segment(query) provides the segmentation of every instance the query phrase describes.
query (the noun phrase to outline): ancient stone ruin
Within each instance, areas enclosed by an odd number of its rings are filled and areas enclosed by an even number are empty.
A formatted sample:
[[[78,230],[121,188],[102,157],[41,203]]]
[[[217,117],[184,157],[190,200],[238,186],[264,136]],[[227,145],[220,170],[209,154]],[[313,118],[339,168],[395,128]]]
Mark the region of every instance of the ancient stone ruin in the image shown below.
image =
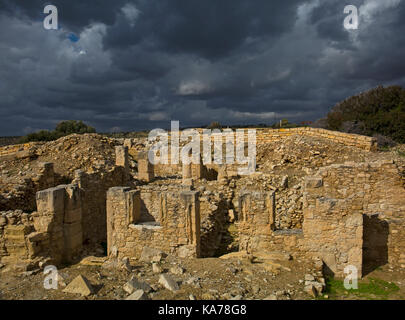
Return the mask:
[[[375,140],[368,137],[310,128],[276,130],[264,129],[257,130],[257,171],[249,176],[238,176],[237,165],[151,164],[148,158],[149,145],[147,139],[107,139],[96,135],[70,136],[50,144],[36,143],[0,148],[0,159],[10,167],[3,166],[1,179],[3,187],[0,194],[0,260],[3,265],[21,271],[33,270],[44,264],[63,265],[75,263],[84,256],[102,252],[109,260],[140,259],[144,247],[153,248],[183,258],[217,257],[237,250],[248,254],[280,252],[291,255],[294,259],[322,261],[324,270],[342,278],[347,265],[356,266],[360,276],[386,264],[405,269],[405,194],[402,161],[379,153]],[[86,149],[71,151],[80,144],[81,139],[97,139],[105,158],[99,157],[86,159]],[[10,174],[8,167],[20,168],[20,173]],[[48,156],[45,148],[55,148],[55,152]],[[60,160],[49,161],[57,154],[62,155]],[[34,168],[32,172],[24,174],[27,167]],[[67,154],[73,158],[63,162]]]

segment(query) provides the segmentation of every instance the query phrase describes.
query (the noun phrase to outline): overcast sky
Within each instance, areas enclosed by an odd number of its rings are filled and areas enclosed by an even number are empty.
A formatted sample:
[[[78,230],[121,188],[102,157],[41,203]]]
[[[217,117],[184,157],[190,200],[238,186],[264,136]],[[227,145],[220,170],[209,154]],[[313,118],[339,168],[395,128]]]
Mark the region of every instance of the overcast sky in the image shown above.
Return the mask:
[[[182,127],[204,125],[214,121],[224,124],[273,123],[274,119],[286,118],[292,121],[315,120],[324,116],[333,105],[344,98],[379,85],[398,84],[405,87],[405,0],[287,0],[64,0],[49,2],[37,0],[0,0],[0,135],[20,135],[41,129],[53,129],[58,121],[70,119],[83,120],[101,132],[160,128],[167,128],[172,120],[179,120]],[[347,31],[343,26],[345,15],[343,11],[346,4],[357,5],[360,16],[359,29]],[[48,4],[56,5],[59,12],[59,30],[47,30],[43,27],[44,7]]]

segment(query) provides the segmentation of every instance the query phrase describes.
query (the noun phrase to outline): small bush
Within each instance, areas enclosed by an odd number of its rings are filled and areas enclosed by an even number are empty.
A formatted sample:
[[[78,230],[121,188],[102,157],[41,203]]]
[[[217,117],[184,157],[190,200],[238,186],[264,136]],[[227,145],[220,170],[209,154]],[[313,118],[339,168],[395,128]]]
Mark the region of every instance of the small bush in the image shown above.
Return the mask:
[[[399,86],[390,86],[385,88],[379,85],[379,87],[349,98],[341,102],[334,106],[327,116],[327,128],[329,129],[372,136],[376,134],[391,138],[397,142],[405,143],[405,89]]]
[[[216,121],[212,122],[211,123],[207,128],[208,129],[212,129],[210,130],[217,129],[222,129],[222,127],[220,123]]]
[[[25,136],[20,139],[20,143],[34,142],[43,141],[52,141],[71,134],[75,134],[94,133],[96,132],[95,128],[87,125],[81,121],[71,120],[67,121],[63,121],[59,123],[53,131],[43,130],[33,133],[29,134]]]

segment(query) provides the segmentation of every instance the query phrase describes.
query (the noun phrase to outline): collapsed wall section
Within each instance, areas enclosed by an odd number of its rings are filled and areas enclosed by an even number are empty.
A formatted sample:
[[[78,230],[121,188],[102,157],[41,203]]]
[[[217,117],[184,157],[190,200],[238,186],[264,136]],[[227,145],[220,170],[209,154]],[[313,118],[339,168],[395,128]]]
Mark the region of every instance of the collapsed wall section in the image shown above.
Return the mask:
[[[44,162],[39,164],[37,169],[36,167],[36,173],[33,177],[26,178],[17,186],[13,185],[7,186],[7,184],[0,187],[0,189],[4,188],[9,190],[8,194],[0,195],[0,211],[20,209],[24,211],[35,211],[36,205],[35,195],[38,191],[55,186],[57,180],[55,175],[53,163]]]

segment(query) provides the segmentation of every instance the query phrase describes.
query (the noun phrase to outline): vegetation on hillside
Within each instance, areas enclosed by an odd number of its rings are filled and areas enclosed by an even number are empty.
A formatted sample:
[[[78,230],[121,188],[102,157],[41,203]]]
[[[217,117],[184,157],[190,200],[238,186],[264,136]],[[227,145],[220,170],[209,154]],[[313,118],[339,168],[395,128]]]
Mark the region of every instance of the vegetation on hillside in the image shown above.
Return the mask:
[[[335,105],[326,118],[327,128],[333,130],[375,136],[380,139],[387,140],[387,137],[399,143],[405,143],[405,89],[399,86],[393,86],[385,87],[379,86],[379,87],[349,98]]]
[[[50,141],[55,140],[68,135],[76,133],[77,134],[92,133],[96,132],[95,128],[87,125],[81,121],[71,120],[63,121],[57,124],[56,128],[52,131],[44,130],[29,134],[25,136],[20,139],[20,143],[23,143],[35,141]]]

